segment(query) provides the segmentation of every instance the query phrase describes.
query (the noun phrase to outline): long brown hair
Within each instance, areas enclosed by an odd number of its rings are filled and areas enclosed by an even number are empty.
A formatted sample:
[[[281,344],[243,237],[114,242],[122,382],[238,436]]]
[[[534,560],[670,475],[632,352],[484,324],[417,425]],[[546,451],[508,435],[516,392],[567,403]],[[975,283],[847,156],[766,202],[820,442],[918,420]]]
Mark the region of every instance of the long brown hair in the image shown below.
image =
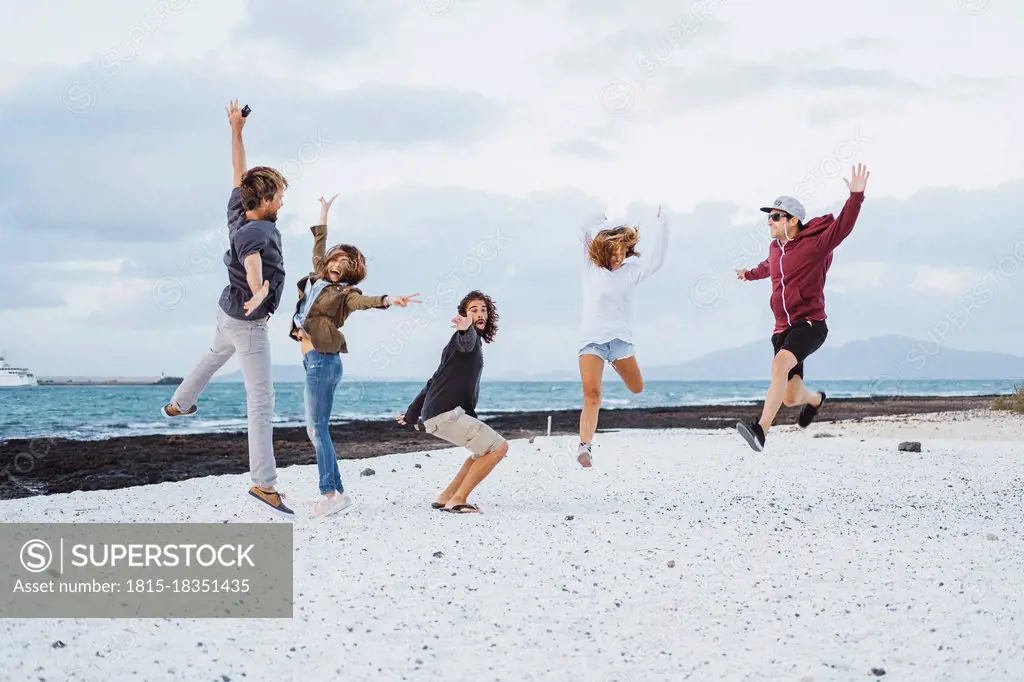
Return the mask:
[[[346,266],[342,270],[339,282],[353,286],[357,285],[366,278],[367,274],[366,260],[363,254],[354,246],[346,244],[339,244],[329,248],[314,274],[317,279],[327,278],[328,268],[331,262],[336,260],[343,256],[347,258]]]
[[[624,253],[623,260],[632,256],[637,256],[641,255],[635,248],[639,241],[639,228],[623,225],[612,229],[601,230],[591,241],[588,250],[590,259],[595,265],[610,270],[614,254],[621,249]]]
[[[458,306],[458,313],[462,316],[467,316],[467,306],[473,301],[483,301],[487,309],[488,314],[484,329],[479,335],[485,343],[492,343],[498,330],[499,315],[493,300],[489,296],[478,290],[473,290],[463,297]]]

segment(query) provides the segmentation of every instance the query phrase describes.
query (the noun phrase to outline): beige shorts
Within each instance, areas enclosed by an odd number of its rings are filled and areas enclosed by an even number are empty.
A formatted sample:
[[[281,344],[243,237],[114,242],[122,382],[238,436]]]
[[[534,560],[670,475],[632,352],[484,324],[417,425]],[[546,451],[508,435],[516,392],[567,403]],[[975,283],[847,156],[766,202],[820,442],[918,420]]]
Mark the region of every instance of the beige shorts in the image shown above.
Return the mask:
[[[476,459],[488,453],[493,451],[507,441],[484,422],[468,415],[461,407],[457,407],[422,422],[426,432],[458,446],[466,447],[473,453],[472,458]]]

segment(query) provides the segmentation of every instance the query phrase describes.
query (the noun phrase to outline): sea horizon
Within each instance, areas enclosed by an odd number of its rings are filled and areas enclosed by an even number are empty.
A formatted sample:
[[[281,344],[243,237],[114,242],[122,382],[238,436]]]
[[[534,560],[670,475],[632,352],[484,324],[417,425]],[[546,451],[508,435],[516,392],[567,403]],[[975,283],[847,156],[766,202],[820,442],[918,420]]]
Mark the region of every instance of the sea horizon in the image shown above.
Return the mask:
[[[164,418],[159,411],[176,389],[171,385],[111,385],[43,386],[0,391],[0,440],[46,438],[93,440],[124,436],[238,432],[246,429],[245,391],[242,383],[224,381],[211,383],[198,401],[199,412],[193,417],[174,421]],[[614,377],[608,377],[603,386],[603,409],[625,409],[756,403],[763,401],[768,379],[744,381],[648,381],[642,393],[633,395]],[[938,380],[897,382],[889,379],[809,381],[809,388],[825,390],[831,398],[876,398],[887,401],[900,396],[936,396],[945,397],[999,395],[1013,392],[1017,386],[1010,380]],[[478,412],[482,416],[519,412],[578,410],[583,406],[580,381],[498,380],[482,381]],[[388,419],[403,411],[421,389],[425,381],[343,379],[336,390],[332,422]],[[275,427],[290,427],[304,425],[303,382],[275,382]],[[90,406],[89,419],[83,420],[82,404]]]

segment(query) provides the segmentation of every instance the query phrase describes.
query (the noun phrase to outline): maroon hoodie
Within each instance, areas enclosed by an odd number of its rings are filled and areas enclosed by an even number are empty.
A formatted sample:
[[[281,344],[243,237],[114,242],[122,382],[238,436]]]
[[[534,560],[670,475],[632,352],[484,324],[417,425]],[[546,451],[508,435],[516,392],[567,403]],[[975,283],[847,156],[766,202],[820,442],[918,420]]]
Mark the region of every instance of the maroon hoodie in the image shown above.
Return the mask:
[[[772,289],[770,304],[776,320],[773,333],[781,332],[795,324],[807,321],[822,321],[826,320],[824,293],[825,280],[832,261],[832,252],[852,231],[864,199],[864,192],[852,193],[837,218],[830,214],[815,218],[806,223],[795,238],[783,245],[776,239],[770,245],[768,258],[746,274],[745,279],[749,281],[771,277]]]

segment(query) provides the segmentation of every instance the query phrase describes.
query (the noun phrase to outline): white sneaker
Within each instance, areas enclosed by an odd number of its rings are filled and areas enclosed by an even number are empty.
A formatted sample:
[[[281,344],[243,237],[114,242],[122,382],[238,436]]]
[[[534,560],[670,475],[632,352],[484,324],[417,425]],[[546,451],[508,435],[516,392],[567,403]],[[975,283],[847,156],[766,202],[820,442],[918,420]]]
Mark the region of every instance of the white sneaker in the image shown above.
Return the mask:
[[[310,519],[313,519],[336,514],[349,508],[353,504],[351,499],[346,493],[337,493],[332,497],[324,495],[316,502],[309,516]]]
[[[578,454],[577,459],[580,465],[584,468],[590,468],[592,465],[592,461],[591,444],[580,444],[578,448]]]

